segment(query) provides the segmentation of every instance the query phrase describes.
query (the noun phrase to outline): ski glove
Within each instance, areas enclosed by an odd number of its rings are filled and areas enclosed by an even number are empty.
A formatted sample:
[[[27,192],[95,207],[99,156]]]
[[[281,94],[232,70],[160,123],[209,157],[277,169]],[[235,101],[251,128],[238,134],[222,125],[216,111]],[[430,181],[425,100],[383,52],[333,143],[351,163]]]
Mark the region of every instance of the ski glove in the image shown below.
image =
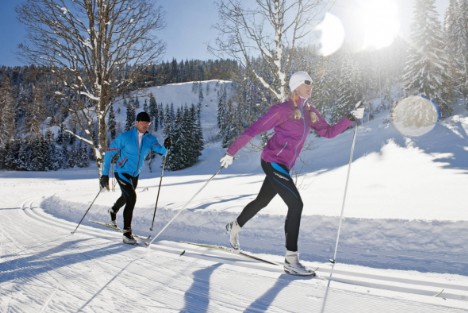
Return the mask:
[[[166,137],[168,138],[165,138],[164,142],[164,146],[167,150],[168,149],[171,147],[172,143],[170,137]]]
[[[225,156],[220,159],[221,167],[227,168],[229,166],[233,163],[233,158],[234,160],[233,156],[232,156],[228,154],[225,155]]]
[[[363,118],[364,114],[364,108],[362,107],[360,108],[358,108],[350,112],[350,114],[348,116],[349,119],[353,121],[359,120]]]
[[[106,175],[102,175],[100,178],[100,184],[101,188],[107,188],[105,189],[109,190],[109,177]]]

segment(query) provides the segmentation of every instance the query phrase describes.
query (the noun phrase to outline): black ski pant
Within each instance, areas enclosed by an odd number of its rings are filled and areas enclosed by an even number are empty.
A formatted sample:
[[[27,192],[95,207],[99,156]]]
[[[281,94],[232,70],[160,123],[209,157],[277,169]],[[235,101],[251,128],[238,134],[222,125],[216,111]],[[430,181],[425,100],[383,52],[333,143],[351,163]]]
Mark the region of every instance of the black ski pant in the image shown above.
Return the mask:
[[[122,193],[115,203],[112,208],[115,213],[119,211],[121,207],[125,205],[123,213],[124,227],[122,227],[126,230],[131,229],[131,224],[133,215],[133,211],[135,206],[137,196],[135,190],[137,186],[138,182],[138,176],[134,177],[127,174],[115,173],[115,177],[121,189]]]
[[[262,160],[261,165],[266,175],[258,196],[245,207],[237,219],[238,224],[242,227],[254,216],[262,209],[267,206],[274,197],[278,194],[286,204],[288,208],[284,227],[285,235],[285,246],[288,251],[298,251],[298,238],[303,205],[301,197],[289,173],[289,169],[285,166],[277,163],[270,163]]]

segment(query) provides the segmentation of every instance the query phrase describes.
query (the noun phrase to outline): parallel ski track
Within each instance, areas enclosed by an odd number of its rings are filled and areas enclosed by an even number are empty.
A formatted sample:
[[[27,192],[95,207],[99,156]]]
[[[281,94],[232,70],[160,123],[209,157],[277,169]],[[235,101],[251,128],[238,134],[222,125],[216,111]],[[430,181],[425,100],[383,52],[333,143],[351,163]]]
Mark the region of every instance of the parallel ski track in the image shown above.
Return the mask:
[[[468,301],[468,286],[446,283],[441,283],[428,280],[413,279],[383,275],[336,269],[334,271],[332,285],[333,288],[341,288],[346,285],[359,286],[367,288],[386,290],[423,296],[438,297],[448,300]],[[162,251],[179,255],[184,251],[183,256],[198,258],[209,260],[218,259],[224,263],[237,266],[242,266],[248,264],[249,268],[261,269],[267,272],[277,272],[283,270],[279,266],[262,263],[258,261],[248,259],[242,256],[218,250],[181,243],[161,241],[150,247],[149,249]],[[116,240],[115,232],[85,225],[81,225],[75,236],[70,233],[76,226],[76,224],[56,218],[43,212],[43,210],[34,204],[34,200],[25,200],[19,209],[23,211],[26,216],[37,222],[43,223],[45,227],[52,227],[65,231],[57,231],[60,233],[59,238],[63,239],[63,236],[70,236],[70,239],[79,234],[79,233],[111,240]],[[328,279],[329,271],[328,266],[325,264],[318,269],[318,274],[321,278]],[[34,247],[21,247],[19,244],[18,248],[23,252]],[[15,239],[6,234],[2,234],[9,240],[16,243]],[[34,248],[40,247],[42,243],[38,243]],[[50,244],[49,240],[46,244]]]

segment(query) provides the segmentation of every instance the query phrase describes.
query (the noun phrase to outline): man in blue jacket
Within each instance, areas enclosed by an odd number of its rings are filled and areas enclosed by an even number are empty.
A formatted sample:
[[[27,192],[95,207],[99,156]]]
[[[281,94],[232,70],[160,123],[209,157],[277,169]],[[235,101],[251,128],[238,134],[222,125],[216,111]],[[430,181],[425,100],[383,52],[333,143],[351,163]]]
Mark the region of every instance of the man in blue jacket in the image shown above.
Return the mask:
[[[138,183],[138,178],[145,159],[152,150],[161,155],[165,155],[170,145],[170,140],[168,137],[164,142],[164,146],[160,145],[156,137],[147,132],[151,122],[149,114],[145,112],[139,112],[136,118],[135,127],[123,133],[116,138],[108,148],[105,154],[100,181],[101,188],[105,188],[109,190],[109,172],[111,161],[117,153],[119,155],[114,169],[115,177],[121,189],[122,193],[113,206],[109,211],[112,225],[116,226],[116,215],[121,207],[125,205],[123,216],[123,242],[127,244],[135,244],[137,243],[132,233],[131,226],[133,212],[136,201],[136,194],[135,190]]]

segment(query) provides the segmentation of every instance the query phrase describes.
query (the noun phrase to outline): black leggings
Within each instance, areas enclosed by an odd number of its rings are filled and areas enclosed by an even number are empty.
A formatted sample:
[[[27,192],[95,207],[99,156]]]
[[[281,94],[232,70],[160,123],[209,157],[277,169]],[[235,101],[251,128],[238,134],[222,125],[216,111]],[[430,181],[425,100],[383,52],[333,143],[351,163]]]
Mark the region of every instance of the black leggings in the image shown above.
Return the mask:
[[[298,251],[298,244],[297,246],[303,203],[301,197],[292,179],[289,174],[289,170],[283,165],[275,163],[269,163],[262,160],[261,164],[266,176],[259,193],[257,197],[245,207],[237,219],[238,224],[242,227],[254,216],[262,209],[267,206],[274,197],[278,194],[288,206],[288,210],[284,227],[285,233],[286,249],[290,251]]]
[[[124,226],[123,228],[127,230],[131,229],[131,225],[133,214],[134,207],[136,202],[136,198],[137,198],[135,190],[137,186],[138,182],[138,176],[134,177],[127,174],[123,174],[115,173],[115,176],[119,185],[121,189],[122,193],[115,203],[112,208],[116,214],[124,204],[125,206],[123,214]]]

